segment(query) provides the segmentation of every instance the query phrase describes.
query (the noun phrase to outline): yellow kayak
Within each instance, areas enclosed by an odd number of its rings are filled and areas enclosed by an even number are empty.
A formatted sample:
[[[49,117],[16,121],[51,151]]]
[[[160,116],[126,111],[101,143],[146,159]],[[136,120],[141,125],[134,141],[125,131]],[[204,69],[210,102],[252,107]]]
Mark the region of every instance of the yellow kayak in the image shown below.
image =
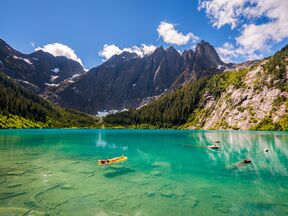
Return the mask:
[[[119,157],[117,157],[110,159],[99,160],[97,161],[98,165],[110,165],[116,163],[122,162],[128,160],[128,157],[127,157],[123,155]]]

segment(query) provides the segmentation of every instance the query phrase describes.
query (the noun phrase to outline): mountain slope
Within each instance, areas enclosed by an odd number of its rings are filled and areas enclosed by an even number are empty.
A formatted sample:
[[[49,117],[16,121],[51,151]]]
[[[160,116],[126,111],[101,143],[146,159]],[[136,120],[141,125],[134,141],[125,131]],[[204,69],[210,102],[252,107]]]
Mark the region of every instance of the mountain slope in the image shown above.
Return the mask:
[[[0,128],[30,128],[37,127],[35,128],[43,127],[47,128],[52,127],[96,127],[100,125],[97,118],[77,111],[69,110],[58,107],[46,101],[34,93],[30,91],[25,89],[21,86],[14,80],[8,77],[0,71]]]
[[[124,52],[119,55],[113,56],[101,65],[85,73],[81,65],[77,62],[62,56],[56,57],[40,50],[30,54],[24,54],[15,50],[2,40],[0,38],[0,71],[15,79],[23,86],[35,92],[44,98],[49,100],[64,107],[71,108],[92,114],[96,114],[100,111],[107,110],[118,110],[135,108],[150,100],[151,97],[162,95],[186,83],[204,76],[222,71],[227,68],[233,66],[232,64],[226,64],[222,62],[213,46],[203,40],[197,44],[195,51],[187,50],[180,54],[175,48],[171,47],[165,50],[163,47],[158,47],[152,54],[141,57],[134,53]]]
[[[11,47],[4,41],[0,39],[0,70],[9,76],[13,78],[18,80],[22,85],[38,93],[45,91],[45,87],[54,86],[67,79],[78,74],[82,74],[85,72],[82,66],[77,62],[67,58],[63,56],[56,57],[52,55],[41,50],[35,52],[27,55],[22,53],[15,50]]]
[[[114,56],[101,65],[92,69],[76,81],[64,89],[57,92],[58,97],[54,102],[58,103],[62,106],[67,107],[71,107],[88,113],[95,114],[99,111],[104,110],[117,110],[128,109],[137,107],[148,97],[164,94],[172,88],[177,88],[185,83],[213,73],[221,72],[228,66],[221,61],[213,46],[206,42],[202,41],[196,46],[196,51],[189,50],[181,54],[171,46],[166,50],[161,47],[157,48],[153,53],[142,58],[133,53],[123,52],[122,54]]]
[[[225,72],[202,78],[189,84],[154,101],[140,109],[107,116],[103,121],[108,125],[140,126],[147,123],[149,127],[169,127],[215,129],[237,129],[288,130],[288,67],[288,45],[281,50],[273,56],[262,61],[252,66],[243,69]]]

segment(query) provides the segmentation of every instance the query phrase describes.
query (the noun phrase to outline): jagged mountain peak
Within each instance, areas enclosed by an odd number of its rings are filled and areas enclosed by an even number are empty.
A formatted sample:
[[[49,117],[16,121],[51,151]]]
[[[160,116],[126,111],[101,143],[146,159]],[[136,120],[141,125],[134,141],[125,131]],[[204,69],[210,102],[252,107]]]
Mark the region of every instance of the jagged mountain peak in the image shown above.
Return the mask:
[[[23,56],[26,55],[14,49],[3,40],[0,37],[0,58],[7,58],[7,56]]]
[[[223,63],[215,49],[211,44],[203,40],[201,40],[197,45],[195,51],[195,55],[200,59],[202,58],[209,59],[211,63],[213,63],[218,65],[222,65]]]
[[[187,57],[192,57],[195,53],[193,50],[189,49],[188,50],[184,50],[182,54],[182,56],[186,58]]]
[[[156,48],[154,52],[154,53],[157,52],[161,52],[165,51],[164,47],[162,46],[160,46]]]
[[[178,52],[173,46],[169,46],[166,50],[166,52],[177,52],[178,54]]]

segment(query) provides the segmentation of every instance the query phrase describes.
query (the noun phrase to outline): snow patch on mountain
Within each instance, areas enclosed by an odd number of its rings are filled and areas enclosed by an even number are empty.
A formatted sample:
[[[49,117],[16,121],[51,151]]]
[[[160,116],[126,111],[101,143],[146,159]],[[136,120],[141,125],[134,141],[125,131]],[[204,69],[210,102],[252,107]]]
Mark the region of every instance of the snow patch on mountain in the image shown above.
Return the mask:
[[[60,77],[58,76],[54,76],[52,75],[50,79],[51,82],[53,82],[58,78]]]
[[[61,70],[59,68],[55,68],[51,70],[52,72],[57,73]]]
[[[45,83],[46,86],[53,87],[58,87],[59,85],[60,84],[47,83]]]
[[[29,64],[33,64],[29,59],[20,57],[15,55],[12,57],[15,59],[19,59],[24,61]]]

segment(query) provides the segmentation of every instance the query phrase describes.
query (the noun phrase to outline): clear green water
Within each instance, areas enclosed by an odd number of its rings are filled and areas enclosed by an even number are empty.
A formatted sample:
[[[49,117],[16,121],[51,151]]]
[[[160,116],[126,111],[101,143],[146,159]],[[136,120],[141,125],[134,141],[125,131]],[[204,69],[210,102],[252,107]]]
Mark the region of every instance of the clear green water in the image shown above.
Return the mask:
[[[240,215],[288,215],[288,132],[245,132],[211,131],[143,130],[0,130],[0,215],[118,215]],[[107,167],[103,169],[96,165],[97,159],[111,158],[124,154],[130,159],[122,164]],[[225,167],[246,158],[252,159],[253,163],[240,168],[231,170]],[[216,152],[200,147],[211,144],[218,139],[222,147],[220,151]],[[265,148],[269,148],[269,153],[263,153]]]

